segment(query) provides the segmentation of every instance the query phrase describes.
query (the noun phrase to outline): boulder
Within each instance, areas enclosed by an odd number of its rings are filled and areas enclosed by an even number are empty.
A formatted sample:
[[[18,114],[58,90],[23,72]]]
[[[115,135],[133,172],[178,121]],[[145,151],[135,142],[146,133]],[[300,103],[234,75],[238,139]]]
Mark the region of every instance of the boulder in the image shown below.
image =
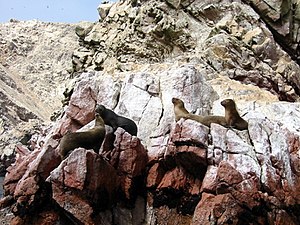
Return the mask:
[[[138,194],[143,194],[144,185],[143,178],[145,175],[148,158],[147,151],[141,143],[141,141],[136,137],[131,135],[121,128],[118,128],[115,133],[115,137],[114,148],[109,154],[106,154],[110,164],[115,168],[117,173],[120,180],[120,186],[122,194],[124,194],[125,199],[129,201],[135,200]]]
[[[97,9],[99,14],[100,19],[102,20],[108,15],[109,11],[112,6],[112,3],[110,3],[106,2],[108,3],[103,3],[99,5]]]
[[[53,198],[60,206],[62,208],[68,212],[84,224],[95,224],[92,219],[93,215],[104,209],[108,209],[115,201],[119,184],[119,179],[115,170],[107,161],[93,151],[86,151],[85,149],[79,148],[71,153],[56,169],[52,171],[48,180],[52,183]],[[106,177],[108,173],[110,177]]]
[[[167,149],[163,157],[159,157],[158,161],[152,165],[149,171],[147,179],[147,186],[151,194],[148,198],[152,199],[153,207],[157,208],[166,205],[171,209],[176,208],[178,213],[185,215],[192,214],[199,200],[202,181],[207,169],[207,151],[208,135],[209,129],[203,125],[194,121],[181,119],[171,131],[169,140],[167,145]]]

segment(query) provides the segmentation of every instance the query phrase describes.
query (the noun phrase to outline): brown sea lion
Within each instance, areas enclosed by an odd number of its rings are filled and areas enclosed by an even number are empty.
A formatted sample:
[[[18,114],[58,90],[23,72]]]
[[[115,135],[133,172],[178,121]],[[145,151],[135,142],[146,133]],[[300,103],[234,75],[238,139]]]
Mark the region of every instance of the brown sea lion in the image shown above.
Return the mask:
[[[236,104],[235,104],[234,100],[230,99],[226,99],[222,101],[221,104],[225,109],[225,116],[226,122],[228,125],[228,126],[239,130],[243,130],[248,129],[248,122],[241,118],[236,108]]]
[[[176,98],[172,98],[172,102],[174,106],[175,121],[177,122],[182,118],[188,119],[187,118],[189,117],[189,113],[186,109],[184,105],[184,102],[180,99]]]
[[[216,116],[212,115],[206,116],[197,115],[189,113],[186,109],[183,101],[177,98],[172,98],[172,102],[174,106],[174,108],[175,118],[176,122],[182,118],[194,120],[206,126],[210,127],[211,123],[216,123],[221,125],[227,127],[227,123],[226,122],[225,117],[221,116]]]
[[[106,125],[108,125],[112,127],[114,131],[119,127],[123,128],[126,131],[130,134],[134,136],[138,135],[137,134],[137,126],[134,121],[128,118],[118,115],[114,112],[112,110],[108,109],[103,105],[101,105],[97,104],[96,107],[95,111],[100,114],[104,121]]]
[[[95,113],[95,119],[96,119],[94,127],[87,131],[70,133],[65,134],[62,138],[60,142],[59,150],[61,158],[63,159],[67,156],[69,152],[77,148],[81,147],[87,149],[92,149],[97,153],[99,153],[100,148],[103,141],[106,133],[104,122],[99,113]]]

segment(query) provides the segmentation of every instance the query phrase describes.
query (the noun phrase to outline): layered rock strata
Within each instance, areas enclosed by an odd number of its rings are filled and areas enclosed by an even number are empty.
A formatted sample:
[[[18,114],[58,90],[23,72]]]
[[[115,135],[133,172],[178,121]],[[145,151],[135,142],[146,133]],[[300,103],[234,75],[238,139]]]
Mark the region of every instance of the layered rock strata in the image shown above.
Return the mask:
[[[90,70],[119,71],[135,70],[138,65],[148,63],[169,61],[182,63],[189,62],[201,68],[211,68],[214,72],[210,73],[209,78],[215,78],[215,74],[219,73],[246,84],[253,84],[266,89],[277,95],[280,100],[294,101],[298,99],[300,83],[297,74],[299,67],[281,47],[274,38],[272,33],[265,24],[260,22],[260,16],[250,6],[262,7],[258,13],[265,15],[263,4],[267,10],[274,10],[267,2],[262,3],[250,1],[168,1],[158,2],[154,0],[147,1],[147,3],[127,0],[111,4],[100,5],[101,21],[87,27],[82,27],[79,37],[81,45],[73,54],[73,65],[74,71]],[[280,11],[276,15],[276,23],[281,24],[281,18],[290,25],[280,27],[286,29],[285,36],[292,36],[287,30],[292,26],[297,33],[297,19],[290,20],[279,17]],[[273,5],[285,12],[293,12],[294,4],[281,4],[281,1],[275,1]],[[288,41],[284,39],[279,42],[286,45]]]
[[[41,145],[37,145],[33,151],[29,151],[25,146],[18,146],[16,162],[9,168],[4,187],[6,197],[0,205],[14,204],[12,208],[14,215],[13,224],[42,224],[46,221],[74,224],[175,224],[219,224],[229,223],[234,224],[279,224],[286,220],[290,224],[296,224],[299,219],[298,209],[299,205],[298,191],[299,181],[299,127],[297,120],[291,121],[289,111],[299,107],[298,103],[286,103],[291,107],[287,108],[283,102],[255,108],[249,111],[244,118],[249,122],[249,129],[245,131],[229,129],[213,123],[211,129],[191,120],[181,120],[175,123],[171,98],[175,95],[184,99],[190,112],[197,105],[192,104],[191,93],[198,96],[199,104],[209,105],[213,102],[201,94],[204,87],[200,74],[191,66],[182,66],[169,73],[186,81],[176,83],[172,77],[130,74],[124,80],[129,80],[124,87],[121,79],[112,83],[113,77],[97,76],[102,73],[85,73],[76,87],[63,116],[45,135],[40,137]],[[96,103],[102,103],[108,107],[117,104],[114,110],[135,120],[139,127],[138,137],[132,136],[120,128],[111,136],[111,129],[107,127],[107,136],[99,155],[90,150],[80,148],[73,151],[64,161],[59,160],[58,149],[60,137],[69,131],[83,130],[93,126],[93,116]],[[151,95],[150,101],[146,105],[156,110],[150,102],[155,99],[164,105],[164,111],[157,114],[139,113],[139,108],[127,108],[130,104],[129,98],[136,90],[141,95]],[[147,118],[149,126],[151,119],[162,123],[152,127],[151,133],[144,133],[141,120]],[[115,100],[116,85],[123,91]],[[172,82],[178,85],[176,91],[163,91],[173,87]],[[214,92],[208,86],[204,89],[214,97]],[[279,118],[273,117],[271,112],[278,112]],[[154,78],[158,79],[159,86],[155,85]]]
[[[76,25],[51,23],[42,22],[34,20],[30,21],[18,21],[13,19],[7,23],[0,23],[0,115],[0,135],[1,175],[4,175],[7,164],[13,162],[15,157],[13,150],[17,144],[25,144],[29,149],[31,144],[26,142],[33,136],[41,134],[45,128],[40,128],[49,123],[51,114],[56,110],[60,109],[65,87],[68,86],[70,75],[67,70],[72,68],[71,57],[73,52],[78,46],[77,38],[74,32]]]
[[[170,68],[172,64],[182,65],[188,62],[198,69],[206,79],[214,83],[220,78],[224,81],[224,76],[248,85],[253,84],[274,94],[279,100],[298,101],[299,95],[299,67],[293,59],[298,57],[281,47],[285,43],[297,51],[298,30],[297,19],[297,4],[292,1],[285,2],[279,1],[268,2],[244,1],[161,1],[150,0],[145,2],[135,1],[125,1],[113,3],[106,3],[99,6],[100,22],[85,22],[75,25],[57,24],[34,21],[25,22],[13,20],[1,25],[1,60],[0,74],[2,74],[0,84],[2,88],[2,116],[0,120],[0,145],[3,150],[2,159],[9,156],[17,143],[27,135],[19,129],[9,132],[23,121],[34,127],[34,123],[48,122],[51,113],[56,114],[51,117],[54,121],[63,110],[52,112],[60,107],[65,86],[71,91],[77,79],[66,81],[69,77],[79,78],[82,71],[102,71],[113,76],[116,81],[118,76],[123,77],[130,73],[155,74],[158,67]],[[117,100],[120,86],[116,84],[114,88]],[[273,30],[283,36],[279,41]],[[260,18],[270,18],[265,20],[269,26],[261,22]],[[228,90],[235,97],[242,95]],[[155,90],[149,90],[153,96],[157,94]],[[118,103],[114,102],[112,105],[113,109]],[[14,137],[14,133],[20,133]]]
[[[168,219],[177,218],[179,224],[290,224],[297,224],[299,220],[299,214],[297,210],[299,206],[298,190],[299,180],[297,169],[299,159],[294,157],[299,153],[299,136],[292,133],[286,129],[282,129],[280,124],[266,119],[250,119],[249,124],[249,131],[240,131],[228,129],[216,124],[211,125],[211,130],[193,121],[179,121],[172,132],[164,155],[159,157],[152,166],[148,175],[147,185],[151,190],[147,197],[153,203],[150,212],[154,214],[153,219],[150,224],[164,224],[160,215],[169,213]],[[156,205],[157,200],[160,204]]]
[[[1,38],[1,83],[4,94],[2,112],[8,116],[0,119],[1,147],[7,143],[20,140],[21,144],[4,147],[4,151],[14,149],[17,156],[16,161],[8,170],[5,180],[5,196],[0,203],[2,207],[13,204],[14,224],[134,224],[297,224],[299,220],[299,123],[299,103],[273,102],[278,100],[299,101],[299,67],[297,63],[297,54],[298,27],[296,2],[267,1],[161,1],[150,0],[145,2],[127,1],[101,5],[99,9],[101,20],[96,23],[83,23],[75,28],[80,47],[72,44],[73,51],[72,62],[67,60],[69,56],[68,35],[58,35],[64,53],[51,50],[60,46],[53,39],[55,35],[50,24],[46,24],[43,50],[46,56],[49,49],[55,63],[40,62],[35,54],[37,40],[32,40],[22,36],[8,41]],[[96,103],[103,104],[117,113],[130,118],[138,124],[138,137],[133,137],[120,128],[113,135],[107,126],[108,134],[99,155],[88,149],[76,149],[62,163],[57,153],[60,139],[66,132],[90,128]],[[223,115],[224,110],[219,104],[222,98],[235,98],[241,115],[250,123],[248,131],[238,131],[213,124],[210,129],[190,120],[175,122],[171,97],[182,98],[191,113],[204,115],[211,114]],[[34,131],[19,121],[39,122],[48,120],[49,113],[57,103],[58,85],[62,94],[65,78],[68,74],[55,67],[54,80],[51,70],[57,63],[70,72],[74,78],[70,96],[66,96],[65,107],[57,122],[46,128],[35,127]],[[25,58],[38,62],[38,66],[14,66]],[[7,124],[11,119],[11,124],[27,131],[15,137],[16,133]],[[31,28],[18,30],[24,22],[11,21],[20,35]],[[39,71],[46,71],[47,85],[39,81]],[[16,74],[14,68],[32,75],[34,82],[27,77]],[[41,22],[30,22],[33,30],[37,32]],[[20,88],[30,84],[36,93]],[[54,96],[53,104],[47,105],[49,95]],[[2,30],[9,34],[9,25],[5,24]],[[26,97],[23,105],[16,104]],[[261,16],[267,24],[261,22]]]

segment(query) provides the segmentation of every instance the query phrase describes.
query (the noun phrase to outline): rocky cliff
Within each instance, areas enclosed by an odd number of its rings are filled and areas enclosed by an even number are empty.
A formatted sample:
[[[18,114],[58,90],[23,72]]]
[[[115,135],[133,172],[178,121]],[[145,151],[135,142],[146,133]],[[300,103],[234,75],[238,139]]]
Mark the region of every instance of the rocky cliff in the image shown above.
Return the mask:
[[[0,126],[1,166],[0,170],[1,175],[5,171],[6,163],[18,141],[26,145],[31,136],[41,133],[40,125],[44,123],[48,124],[54,111],[60,109],[64,91],[69,82],[70,74],[66,71],[72,69],[71,57],[74,50],[79,46],[78,41],[74,33],[75,25],[47,23],[36,21],[20,21],[12,20],[8,23],[0,24],[0,50],[1,54],[0,59],[0,96],[1,111]]]
[[[299,133],[300,129],[299,94],[300,80],[298,74],[299,70],[296,42],[298,35],[297,2],[270,1],[266,2],[244,1],[127,1],[101,4],[99,8],[100,21],[96,23],[82,23],[75,28],[79,46],[73,45],[71,67],[65,65],[73,78],[71,87],[74,91],[56,122],[44,128],[37,126],[40,131],[29,140],[30,145],[19,143],[15,149],[17,161],[8,168],[4,183],[5,197],[1,202],[2,206],[10,205],[14,215],[11,224],[176,224],[296,224],[300,221],[299,206]],[[62,161],[58,154],[60,138],[68,131],[74,131],[92,126],[96,102],[102,104],[119,114],[131,118],[138,126],[138,136],[132,136],[120,128],[113,134],[108,126],[106,139],[99,154],[87,149],[78,148]],[[182,120],[175,122],[171,97],[181,98],[190,112],[203,115],[224,115],[224,110],[220,103],[223,98],[235,98],[240,114],[249,122],[249,130],[241,131],[212,124],[210,128],[191,120]],[[56,101],[50,98],[40,98],[41,102]],[[57,76],[62,86],[65,76]],[[3,70],[7,70],[8,65],[3,65]]]

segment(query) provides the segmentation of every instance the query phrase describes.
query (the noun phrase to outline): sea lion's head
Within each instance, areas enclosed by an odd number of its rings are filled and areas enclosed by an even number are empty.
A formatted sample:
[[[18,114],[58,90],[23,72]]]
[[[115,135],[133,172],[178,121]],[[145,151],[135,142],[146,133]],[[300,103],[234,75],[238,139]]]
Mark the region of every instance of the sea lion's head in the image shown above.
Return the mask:
[[[174,105],[175,107],[175,105],[180,107],[184,107],[184,105],[183,101],[177,98],[174,98],[173,96],[172,101],[172,102]]]
[[[95,121],[95,126],[105,126],[105,123],[103,119],[100,114],[101,113],[95,112],[95,117],[96,123]]]
[[[233,99],[226,99],[222,101],[221,100],[221,105],[226,108],[227,107],[235,107],[235,103]]]
[[[104,105],[98,104],[97,103],[95,110],[95,112],[99,114],[101,116],[102,116],[106,109]]]

